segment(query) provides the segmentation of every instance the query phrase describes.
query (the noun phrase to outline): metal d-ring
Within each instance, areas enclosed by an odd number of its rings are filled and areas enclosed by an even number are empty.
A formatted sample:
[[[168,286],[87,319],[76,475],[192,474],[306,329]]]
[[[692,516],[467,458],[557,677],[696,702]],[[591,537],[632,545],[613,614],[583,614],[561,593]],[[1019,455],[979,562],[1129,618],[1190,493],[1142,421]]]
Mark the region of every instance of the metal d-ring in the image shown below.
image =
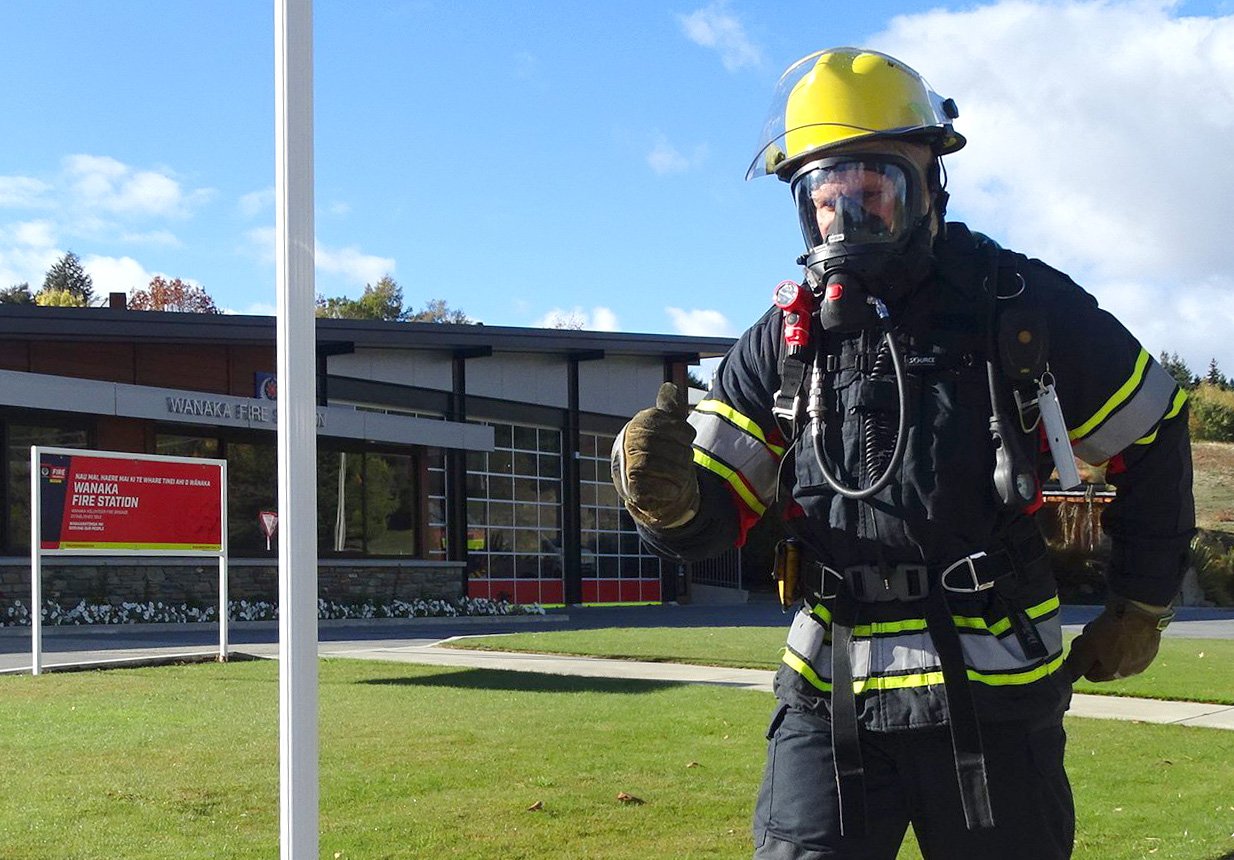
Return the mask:
[[[1018,289],[1012,294],[1004,296],[1000,295],[996,292],[993,293],[996,299],[1001,300],[1011,300],[1017,298],[1025,292],[1026,284],[1021,272],[1014,272],[1018,282]],[[989,276],[986,276],[983,281],[983,290],[989,292],[988,288]]]

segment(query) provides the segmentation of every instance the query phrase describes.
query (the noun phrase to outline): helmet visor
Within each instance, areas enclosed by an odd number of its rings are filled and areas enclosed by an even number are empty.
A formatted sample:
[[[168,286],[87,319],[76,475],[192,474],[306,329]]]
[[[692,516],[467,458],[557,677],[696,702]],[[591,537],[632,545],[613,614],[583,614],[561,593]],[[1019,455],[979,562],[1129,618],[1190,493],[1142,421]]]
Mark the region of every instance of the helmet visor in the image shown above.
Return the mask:
[[[778,174],[783,178],[804,160],[838,148],[850,142],[869,137],[925,137],[933,141],[939,155],[958,151],[966,141],[953,128],[952,121],[958,114],[954,103],[939,96],[917,72],[894,58],[878,52],[848,47],[816,52],[796,62],[780,77],[755,155],[746,174],[746,180],[765,175]]]
[[[858,159],[830,159],[816,166],[809,166],[793,180],[792,187],[807,248],[842,245],[847,246],[894,243],[911,231],[915,208],[911,196],[913,185],[902,165],[882,160]]]

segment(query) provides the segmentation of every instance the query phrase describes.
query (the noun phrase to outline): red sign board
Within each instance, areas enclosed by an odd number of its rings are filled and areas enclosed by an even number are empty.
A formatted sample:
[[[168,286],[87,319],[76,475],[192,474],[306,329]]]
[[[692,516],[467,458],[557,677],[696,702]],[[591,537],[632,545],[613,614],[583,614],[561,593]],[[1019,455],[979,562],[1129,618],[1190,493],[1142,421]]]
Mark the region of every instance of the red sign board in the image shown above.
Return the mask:
[[[208,461],[198,462],[137,457],[125,458],[39,452],[40,548],[44,550],[77,550],[222,552],[222,464]]]

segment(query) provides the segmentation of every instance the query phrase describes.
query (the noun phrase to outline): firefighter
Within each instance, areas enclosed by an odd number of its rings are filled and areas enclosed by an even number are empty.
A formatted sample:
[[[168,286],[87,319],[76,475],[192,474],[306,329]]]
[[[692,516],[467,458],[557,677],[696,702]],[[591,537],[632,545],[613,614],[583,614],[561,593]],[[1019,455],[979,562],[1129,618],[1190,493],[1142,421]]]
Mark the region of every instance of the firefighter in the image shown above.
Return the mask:
[[[690,415],[671,383],[624,427],[613,449],[613,479],[646,541],[665,556],[696,561],[742,544],[750,527],[770,508],[783,517],[788,540],[777,555],[782,594],[797,607],[776,681],[765,772],[754,815],[755,858],[894,858],[910,822],[926,858],[1066,858],[1074,845],[1074,805],[1064,767],[1064,716],[1074,679],[1109,680],[1139,673],[1153,660],[1184,570],[1194,525],[1186,394],[1125,328],[1067,276],[944,218],[947,200],[940,160],[966,144],[953,123],[959,112],[904,63],[874,51],[838,47],[806,57],[786,71],[749,176],[774,175],[789,185],[804,237],[803,280],[780,285],[772,308],[743,334],[721,363],[708,395]],[[1075,483],[1073,454],[1089,464],[1106,464],[1106,480],[1118,490],[1102,521],[1112,543],[1106,607],[1064,654],[1056,585],[1035,515],[1042,483],[1056,469],[1064,484]]]

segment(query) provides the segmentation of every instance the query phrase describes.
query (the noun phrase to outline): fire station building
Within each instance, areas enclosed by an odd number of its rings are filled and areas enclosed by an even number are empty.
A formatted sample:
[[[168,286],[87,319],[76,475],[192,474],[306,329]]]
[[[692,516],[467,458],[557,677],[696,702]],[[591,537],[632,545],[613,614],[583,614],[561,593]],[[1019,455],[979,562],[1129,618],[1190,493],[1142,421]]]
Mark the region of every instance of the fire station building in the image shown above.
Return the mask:
[[[662,380],[685,384],[688,366],[725,353],[731,339],[459,325],[319,319],[316,326],[318,547],[320,596],[335,600],[489,597],[547,604],[674,600],[677,569],[646,551],[610,483],[609,452],[616,433],[632,413],[652,403]],[[4,452],[4,516],[0,518],[0,600],[29,600],[29,450],[31,445],[226,459],[228,466],[228,524],[232,599],[272,599],[277,590],[276,549],[268,549],[258,513],[276,510],[275,320],[268,317],[0,305],[0,435]],[[155,599],[213,602],[218,585],[187,562],[179,569],[166,559],[61,558],[45,565],[45,596],[62,602]]]

